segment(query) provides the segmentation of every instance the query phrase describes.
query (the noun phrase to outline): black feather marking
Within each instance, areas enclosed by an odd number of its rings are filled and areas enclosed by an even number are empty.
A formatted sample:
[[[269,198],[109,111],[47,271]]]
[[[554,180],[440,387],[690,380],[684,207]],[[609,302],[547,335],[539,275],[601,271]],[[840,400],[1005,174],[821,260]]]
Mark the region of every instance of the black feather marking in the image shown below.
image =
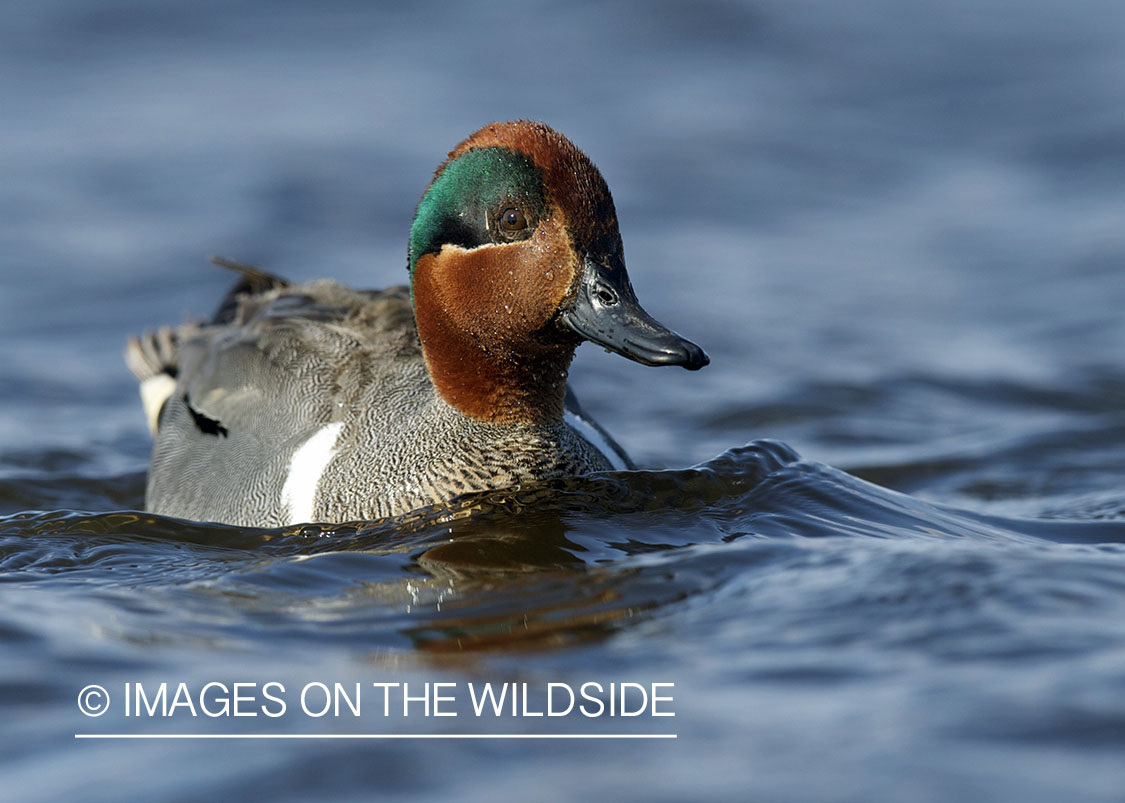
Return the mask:
[[[189,397],[185,394],[184,399],[185,405],[192,417],[193,421],[198,429],[204,434],[212,435],[225,438],[229,436],[229,431],[218,420],[211,418],[194,408],[191,404]]]

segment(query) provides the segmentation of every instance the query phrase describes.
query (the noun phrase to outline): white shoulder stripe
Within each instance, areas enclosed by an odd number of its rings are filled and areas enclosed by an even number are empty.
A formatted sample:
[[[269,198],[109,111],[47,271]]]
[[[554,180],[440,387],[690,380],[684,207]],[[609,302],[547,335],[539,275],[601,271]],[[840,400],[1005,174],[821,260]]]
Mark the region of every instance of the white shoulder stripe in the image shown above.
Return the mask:
[[[564,413],[564,422],[574,429],[609,461],[614,470],[624,471],[628,468],[618,453],[609,443],[598,429],[568,409]]]
[[[288,474],[281,492],[281,502],[287,514],[287,521],[290,525],[313,521],[313,514],[319,483],[328,464],[336,453],[336,444],[344,422],[335,422],[326,425],[317,431],[295,451],[290,461]]]

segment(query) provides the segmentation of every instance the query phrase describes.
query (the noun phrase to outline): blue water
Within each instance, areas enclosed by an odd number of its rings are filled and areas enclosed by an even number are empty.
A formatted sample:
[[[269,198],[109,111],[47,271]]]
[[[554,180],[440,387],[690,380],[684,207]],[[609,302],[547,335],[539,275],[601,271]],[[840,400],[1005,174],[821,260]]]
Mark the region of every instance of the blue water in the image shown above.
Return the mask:
[[[904,800],[1116,801],[1125,798],[1125,486],[1125,11],[1112,2],[826,2],[555,4],[200,3],[16,0],[0,9],[0,714],[0,796],[17,800],[327,799]],[[405,281],[406,234],[415,202],[444,153],[483,122],[520,117],[545,120],[568,135],[597,162],[614,193],[634,287],[651,313],[707,348],[714,362],[701,373],[646,368],[584,346],[571,377],[582,402],[647,469],[481,496],[454,507],[371,525],[260,531],[174,521],[140,514],[150,441],[121,351],[126,335],[209,313],[230,280],[204,259],[222,253],[298,280],[327,276],[371,288]],[[474,716],[466,690],[484,684],[673,683],[672,717]],[[255,712],[268,681],[284,685],[283,717],[124,716],[125,688],[200,690],[208,683],[256,683]],[[93,734],[676,734],[676,740],[87,740]],[[383,716],[371,683],[448,683],[457,717]],[[364,687],[363,715],[305,716],[296,695],[310,683]],[[109,714],[86,718],[75,702],[89,683],[109,691]]]

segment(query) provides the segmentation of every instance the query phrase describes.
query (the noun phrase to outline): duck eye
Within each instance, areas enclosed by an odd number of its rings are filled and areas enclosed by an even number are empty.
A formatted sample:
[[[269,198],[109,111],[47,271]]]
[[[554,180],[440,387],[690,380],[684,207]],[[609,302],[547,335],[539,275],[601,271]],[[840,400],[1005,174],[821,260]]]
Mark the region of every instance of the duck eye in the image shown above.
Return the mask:
[[[527,218],[521,210],[514,208],[508,208],[501,213],[500,220],[501,228],[506,231],[511,232],[520,231],[527,228],[528,225]]]

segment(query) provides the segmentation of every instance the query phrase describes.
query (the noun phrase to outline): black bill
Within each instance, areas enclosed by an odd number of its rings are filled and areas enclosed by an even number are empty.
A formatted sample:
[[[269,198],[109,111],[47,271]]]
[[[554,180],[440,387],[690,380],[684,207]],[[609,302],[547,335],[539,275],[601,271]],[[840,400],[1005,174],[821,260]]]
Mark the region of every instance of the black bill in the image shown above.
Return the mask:
[[[700,347],[667,328],[651,317],[638,303],[623,265],[605,266],[587,259],[577,297],[572,306],[561,314],[562,320],[583,338],[645,365],[679,365],[691,370],[697,370],[710,363],[710,359]]]

